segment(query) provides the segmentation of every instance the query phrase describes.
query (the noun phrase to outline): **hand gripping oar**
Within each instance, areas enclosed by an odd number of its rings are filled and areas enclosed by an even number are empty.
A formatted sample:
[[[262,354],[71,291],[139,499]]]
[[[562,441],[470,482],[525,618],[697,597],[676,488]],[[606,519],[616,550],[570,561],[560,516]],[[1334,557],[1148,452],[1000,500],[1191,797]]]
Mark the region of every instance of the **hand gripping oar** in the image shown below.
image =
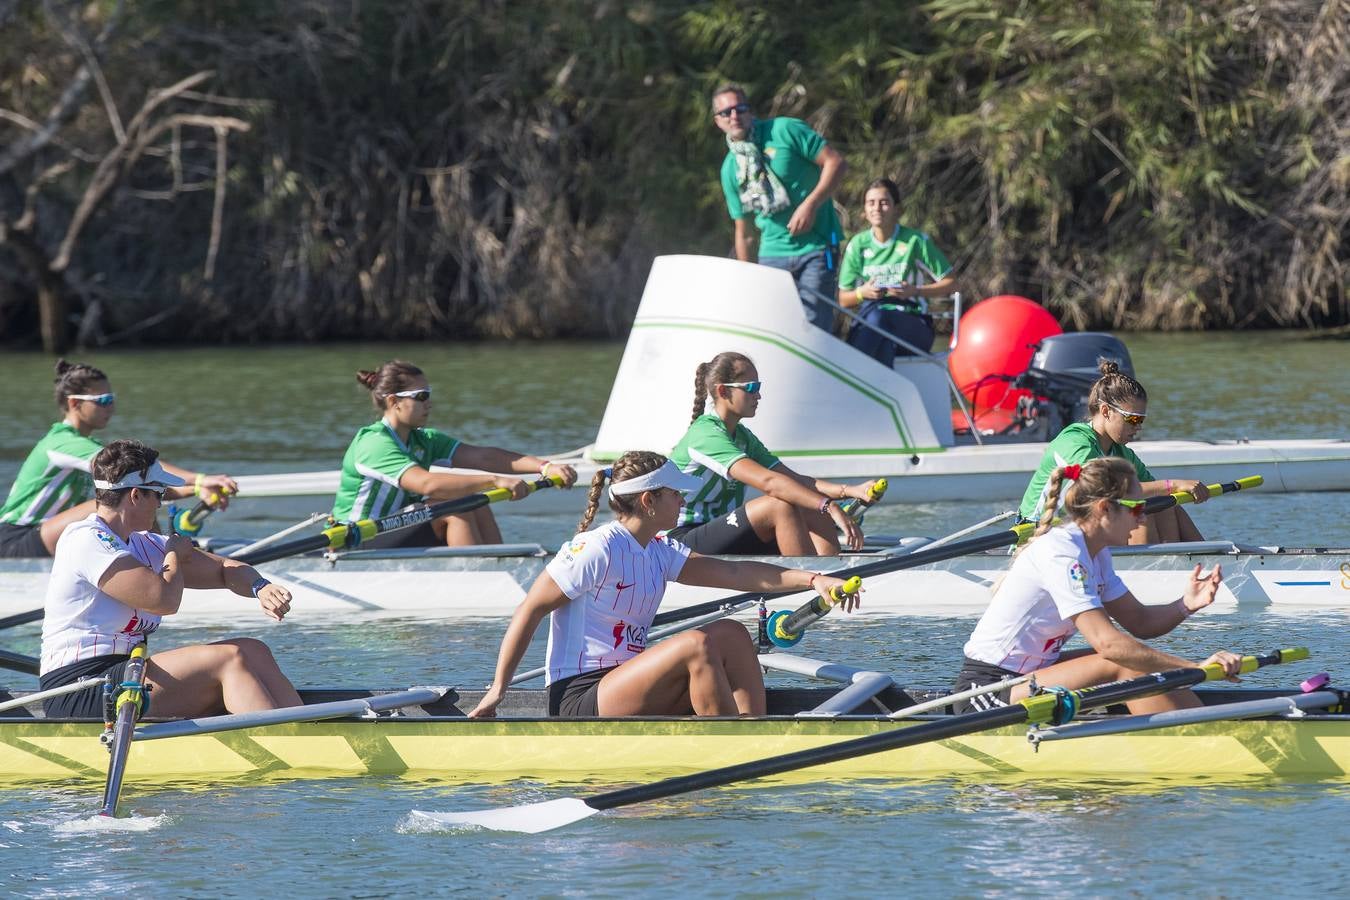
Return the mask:
[[[422,524],[447,515],[467,512],[511,497],[511,491],[505,488],[495,488],[487,491],[424,506],[378,519],[370,519],[336,525],[315,535],[261,548],[252,553],[231,557],[250,566],[314,550],[332,550],[355,547],[377,535]],[[562,477],[552,476],[526,483],[530,493],[540,489],[562,485]]]
[[[847,579],[856,576],[860,578],[911,568],[1000,547],[1017,544],[1031,535],[1035,527],[1034,523],[1025,523],[1009,529],[934,548],[921,548],[909,553],[889,557],[825,573],[836,577]],[[750,601],[796,593],[801,591],[749,592],[703,603],[656,615],[651,624],[655,627],[714,612]]]
[[[861,589],[862,579],[855,575],[831,591],[829,600],[818,594],[809,601],[792,612],[782,610],[771,613],[766,622],[766,631],[771,643],[781,648],[792,647],[801,640],[807,628],[822,618],[848,595],[855,594]]]
[[[588,817],[602,811],[776,774],[970,734],[1004,726],[1046,723],[1065,724],[1078,712],[1224,678],[1223,669],[1215,663],[1204,667],[1177,669],[1113,683],[1075,690],[1056,688],[1010,705],[893,729],[824,746],[580,798],[566,798],[514,807],[461,813],[412,812],[412,816],[441,825],[474,825],[499,830],[535,833],[551,830]],[[1304,659],[1308,656],[1307,648],[1295,648],[1243,659],[1242,672],[1250,672],[1267,665]]]
[[[1147,513],[1152,514],[1180,505],[1194,502],[1195,498],[1189,491],[1175,491],[1167,495],[1147,498],[1144,508]],[[1240,478],[1235,481],[1206,485],[1211,496],[1251,489],[1261,486],[1264,481],[1263,476],[1257,475]]]
[[[170,529],[176,533],[189,537],[194,537],[200,532],[206,520],[216,508],[204,498],[189,510],[180,510],[173,506],[169,507],[170,523]],[[232,492],[227,488],[222,488],[219,493],[213,493],[211,501],[217,501],[223,496],[227,496]]]
[[[102,805],[99,816],[115,817],[126,766],[133,738],[135,723],[142,711],[146,694],[144,676],[147,653],[145,643],[131,650],[130,658],[123,671],[124,675],[115,698],[109,698],[112,708],[112,719],[106,722],[102,740],[109,750],[110,758]],[[112,685],[109,681],[104,690],[112,691]]]

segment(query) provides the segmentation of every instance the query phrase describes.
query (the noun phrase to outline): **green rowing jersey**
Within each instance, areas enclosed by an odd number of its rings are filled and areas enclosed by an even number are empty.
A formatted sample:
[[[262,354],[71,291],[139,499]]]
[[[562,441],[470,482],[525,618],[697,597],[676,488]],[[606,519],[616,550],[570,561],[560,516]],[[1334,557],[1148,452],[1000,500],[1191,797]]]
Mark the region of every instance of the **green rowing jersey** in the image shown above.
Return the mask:
[[[1055,468],[1076,463],[1080,464],[1105,456],[1113,456],[1125,459],[1132,464],[1141,483],[1157,480],[1132,450],[1118,443],[1113,446],[1110,453],[1103,453],[1096,434],[1089,423],[1075,423],[1066,427],[1048,446],[1037,469],[1026,490],[1018,512],[1025,519],[1034,521],[1040,517],[1050,474]]]
[[[22,526],[36,525],[57,514],[89,499],[92,493],[91,461],[103,445],[92,437],[83,435],[75,428],[63,421],[55,423],[30,453],[22,466],[0,513],[0,522]]]
[[[877,241],[870,228],[857,234],[849,241],[840,269],[839,286],[844,289],[853,289],[869,282],[881,286],[897,286],[902,282],[917,286],[937,283],[951,271],[951,265],[933,242],[926,234],[898,224],[890,238],[884,242]],[[918,304],[920,311],[926,311],[926,300],[920,296],[902,302]]]
[[[731,477],[729,470],[734,463],[747,457],[769,469],[780,463],[743,424],[738,423],[734,433],[729,435],[722,420],[716,414],[708,413],[696,419],[668,457],[683,472],[703,481],[701,487],[692,493],[686,493],[678,526],[700,525],[726,515],[744,503],[745,485]]]
[[[339,484],[332,515],[338,522],[350,522],[386,516],[425,499],[420,495],[406,491],[399,486],[400,477],[413,465],[428,469],[434,464],[448,464],[461,441],[432,428],[413,429],[406,445],[384,421],[378,421],[359,430],[344,455]]]
[[[765,165],[779,177],[790,199],[787,208],[769,214],[748,212],[742,207],[735,154],[728,152],[721,165],[720,178],[729,215],[733,221],[753,214],[760,233],[759,256],[767,258],[797,256],[828,249],[842,234],[832,201],[828,199],[820,206],[809,229],[795,237],[786,228],[796,209],[818,184],[822,168],[814,161],[826,145],[825,139],[801,120],[787,116],[755,121],[748,137],[762,152]]]

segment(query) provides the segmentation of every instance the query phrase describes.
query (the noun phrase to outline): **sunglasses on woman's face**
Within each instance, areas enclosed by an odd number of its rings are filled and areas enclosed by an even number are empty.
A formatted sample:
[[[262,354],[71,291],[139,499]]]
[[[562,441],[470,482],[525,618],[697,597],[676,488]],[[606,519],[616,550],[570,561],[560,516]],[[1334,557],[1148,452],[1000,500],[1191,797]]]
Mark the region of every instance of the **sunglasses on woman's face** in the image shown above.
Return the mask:
[[[1143,519],[1146,515],[1146,501],[1141,499],[1137,500],[1133,499],[1116,499],[1115,503],[1129,510],[1136,519]]]
[[[112,405],[115,401],[116,394],[112,392],[106,392],[99,394],[70,394],[66,396],[70,399],[92,402],[99,406],[104,407]]]
[[[736,388],[740,388],[749,394],[756,394],[760,392],[762,385],[762,381],[752,381],[737,383],[721,383],[721,386]]]
[[[1145,413],[1133,413],[1119,408],[1109,403],[1102,401],[1106,406],[1114,411],[1118,414],[1130,425],[1138,426],[1143,424],[1147,416]]]
[[[423,389],[395,392],[392,396],[400,398],[408,398],[418,402],[427,402],[431,396],[431,388],[423,388]]]

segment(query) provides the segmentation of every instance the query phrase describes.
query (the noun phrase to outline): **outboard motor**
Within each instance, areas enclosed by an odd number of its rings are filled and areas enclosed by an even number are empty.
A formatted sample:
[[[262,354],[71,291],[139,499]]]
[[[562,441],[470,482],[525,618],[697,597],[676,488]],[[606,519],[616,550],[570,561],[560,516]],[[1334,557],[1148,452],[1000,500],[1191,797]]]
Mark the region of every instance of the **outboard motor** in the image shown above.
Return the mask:
[[[1024,387],[1048,401],[1041,413],[1051,418],[1049,433],[1054,436],[1064,425],[1087,419],[1087,402],[1089,391],[1100,375],[1098,368],[1100,359],[1114,360],[1122,372],[1133,377],[1134,371],[1129,353],[1123,342],[1113,335],[1105,333],[1083,332],[1053,335],[1040,340],[1029,367],[1015,382],[1018,387]]]

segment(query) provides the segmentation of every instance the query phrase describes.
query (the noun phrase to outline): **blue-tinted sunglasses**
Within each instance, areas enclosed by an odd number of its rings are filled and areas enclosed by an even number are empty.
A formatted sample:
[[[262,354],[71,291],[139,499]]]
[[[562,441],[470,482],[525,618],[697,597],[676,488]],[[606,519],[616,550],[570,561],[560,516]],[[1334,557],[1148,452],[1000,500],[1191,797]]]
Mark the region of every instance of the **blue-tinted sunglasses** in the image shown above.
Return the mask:
[[[115,401],[116,397],[115,393],[109,392],[99,394],[68,394],[67,398],[92,402],[99,406],[104,407],[112,405]]]
[[[762,381],[750,381],[739,383],[721,383],[721,386],[739,388],[750,394],[756,394],[760,392],[762,385]]]

